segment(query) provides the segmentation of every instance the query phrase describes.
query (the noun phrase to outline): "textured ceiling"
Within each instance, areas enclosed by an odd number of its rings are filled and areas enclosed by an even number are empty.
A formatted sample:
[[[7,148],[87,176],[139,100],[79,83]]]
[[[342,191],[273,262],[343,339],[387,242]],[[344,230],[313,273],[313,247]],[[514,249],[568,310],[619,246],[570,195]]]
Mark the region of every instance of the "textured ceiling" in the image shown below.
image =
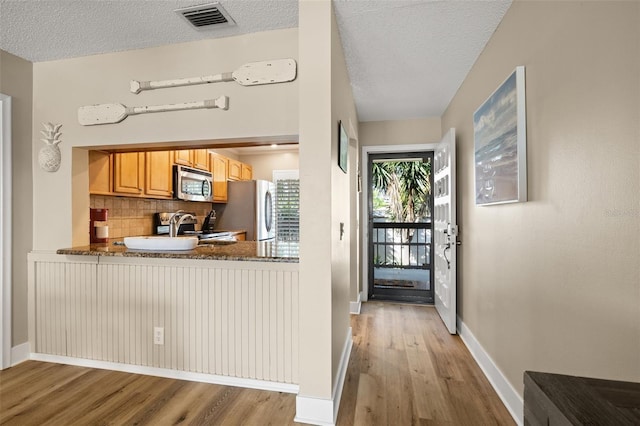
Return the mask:
[[[0,48],[28,60],[35,62],[141,48],[263,31],[282,28],[297,27],[298,17],[297,0],[233,0],[220,2],[236,22],[237,26],[199,32],[173,11],[176,9],[210,2],[206,0],[0,0]]]
[[[335,1],[335,8],[354,96],[357,100],[358,113],[360,121],[386,120],[441,116],[510,5],[511,1],[426,1],[369,0],[365,1]]]
[[[475,0],[412,1],[396,0],[336,0],[334,5],[360,121],[404,119],[441,115],[510,5],[512,0],[479,1]],[[297,0],[224,0],[220,2],[238,25],[210,31],[196,31],[173,11],[178,8],[206,3],[206,0],[0,0],[0,49],[34,62],[67,58],[256,32],[297,26],[298,4]]]

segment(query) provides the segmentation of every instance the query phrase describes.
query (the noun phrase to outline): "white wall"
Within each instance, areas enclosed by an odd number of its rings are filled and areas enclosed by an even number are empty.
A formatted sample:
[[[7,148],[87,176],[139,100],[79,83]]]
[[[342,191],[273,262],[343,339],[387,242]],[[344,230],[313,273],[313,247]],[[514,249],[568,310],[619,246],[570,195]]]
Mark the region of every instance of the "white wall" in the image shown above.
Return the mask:
[[[445,112],[441,128],[455,127],[457,132],[459,183],[459,217],[462,245],[459,252],[459,316],[512,384],[522,394],[524,369],[640,382],[640,2],[541,2],[515,1]],[[474,206],[474,154],[472,116],[475,110],[518,65],[526,66],[528,203],[480,207]]]
[[[331,316],[331,264],[332,240],[326,236],[333,231],[331,215],[332,156],[331,145],[334,128],[331,111],[331,7],[328,1],[305,1],[299,3],[299,55],[301,66],[299,89],[299,110],[300,222],[300,328],[305,331],[300,336],[300,396],[326,400],[331,398],[332,386],[332,373]]]
[[[244,63],[275,58],[297,58],[297,29],[287,29],[232,37],[34,64],[33,88],[34,92],[33,131],[38,133],[42,121],[62,123],[62,166],[57,173],[46,173],[34,167],[34,250],[52,250],[89,241],[85,226],[88,222],[88,186],[86,152],[73,147],[155,144],[166,142],[202,143],[206,141],[224,141],[245,140],[255,137],[272,137],[281,140],[297,139],[298,125],[298,81],[283,84],[243,87],[233,82],[150,91],[135,95],[128,92],[129,79],[149,80],[202,75],[232,70]],[[226,94],[230,99],[230,110],[197,110],[149,114],[130,117],[117,124],[94,126],[80,126],[77,121],[78,106],[116,102],[131,106],[166,104],[214,98]],[[34,165],[40,141],[34,143]]]
[[[356,172],[352,167],[347,175],[338,168],[338,119],[343,122],[350,137],[357,139],[357,117],[331,1],[301,1],[299,7],[301,80],[300,85],[300,171],[301,196],[300,295],[300,324],[302,331],[300,346],[300,399],[320,401],[330,407],[340,365],[340,358],[345,341],[349,335],[349,282],[351,263],[350,250],[351,218],[350,203],[352,174]],[[341,221],[345,227],[345,235],[341,240],[339,232]]]
[[[331,182],[331,222],[330,237],[332,241],[332,250],[331,254],[332,270],[331,286],[332,298],[332,375],[336,386],[336,376],[339,370],[345,339],[350,338],[350,299],[351,271],[359,265],[350,248],[358,242],[352,239],[352,228],[356,226],[352,221],[352,207],[351,200],[357,196],[354,190],[353,181],[357,172],[352,163],[345,173],[338,167],[339,143],[338,123],[340,120],[349,139],[353,139],[355,143],[354,149],[358,151],[358,119],[341,42],[334,13],[331,11],[331,107],[332,119],[330,124],[332,128],[330,169],[332,173]],[[347,145],[347,151],[354,152]],[[344,229],[341,237],[341,225]]]
[[[253,178],[271,181],[273,180],[272,170],[295,170],[299,169],[299,153],[296,151],[283,152],[275,151],[266,153],[242,154],[239,156],[239,160],[252,166],[253,170]]]
[[[441,139],[441,121],[439,117],[426,117],[428,118],[401,120],[359,122],[360,146],[397,145],[436,143]]]
[[[12,248],[12,338],[13,346],[26,342],[28,337],[26,305],[27,307],[27,254],[32,249],[33,199],[32,170],[31,157],[32,159],[32,63],[0,50],[0,92],[12,97],[12,194],[12,222],[13,238],[11,242]]]

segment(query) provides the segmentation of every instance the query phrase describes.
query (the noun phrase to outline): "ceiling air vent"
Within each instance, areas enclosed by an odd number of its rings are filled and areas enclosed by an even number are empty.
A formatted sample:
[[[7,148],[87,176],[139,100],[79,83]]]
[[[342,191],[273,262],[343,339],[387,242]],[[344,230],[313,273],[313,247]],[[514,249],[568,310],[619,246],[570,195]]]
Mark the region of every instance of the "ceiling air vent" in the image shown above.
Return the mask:
[[[198,30],[205,30],[224,27],[235,26],[235,22],[219,3],[215,2],[201,5],[178,9],[174,11],[183,17]]]

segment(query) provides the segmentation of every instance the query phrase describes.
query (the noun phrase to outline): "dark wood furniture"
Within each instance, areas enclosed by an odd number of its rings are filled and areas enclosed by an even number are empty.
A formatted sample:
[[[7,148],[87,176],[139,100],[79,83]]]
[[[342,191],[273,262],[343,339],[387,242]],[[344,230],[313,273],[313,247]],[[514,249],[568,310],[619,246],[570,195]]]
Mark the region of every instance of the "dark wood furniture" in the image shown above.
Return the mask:
[[[640,425],[640,383],[606,380],[527,371],[524,374],[524,424],[528,426],[584,425],[613,426]]]

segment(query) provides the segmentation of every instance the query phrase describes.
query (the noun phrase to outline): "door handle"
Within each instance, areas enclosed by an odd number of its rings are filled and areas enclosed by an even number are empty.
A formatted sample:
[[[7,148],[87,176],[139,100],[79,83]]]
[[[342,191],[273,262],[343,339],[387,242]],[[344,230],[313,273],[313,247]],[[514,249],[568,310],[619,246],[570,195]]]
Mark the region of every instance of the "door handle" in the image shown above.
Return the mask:
[[[447,250],[450,250],[451,246],[451,243],[449,242],[448,241],[443,250],[443,256],[445,259],[447,263],[447,269],[450,269],[450,263],[451,263],[448,257],[447,256]]]

